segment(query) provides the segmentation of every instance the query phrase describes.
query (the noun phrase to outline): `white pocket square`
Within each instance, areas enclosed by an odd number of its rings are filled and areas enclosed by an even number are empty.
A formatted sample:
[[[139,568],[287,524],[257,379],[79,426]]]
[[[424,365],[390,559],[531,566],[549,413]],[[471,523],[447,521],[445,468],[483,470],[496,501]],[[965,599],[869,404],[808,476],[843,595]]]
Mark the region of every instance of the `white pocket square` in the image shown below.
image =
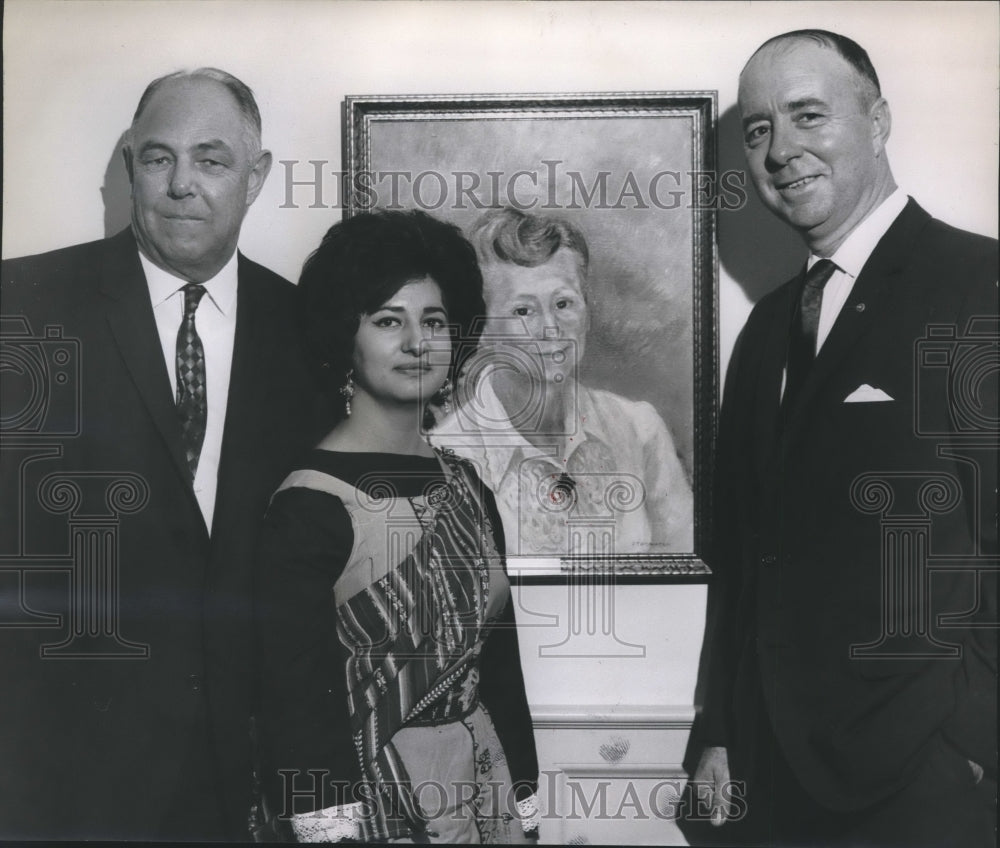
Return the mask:
[[[894,399],[888,394],[882,390],[871,386],[867,384],[863,384],[856,389],[844,399],[844,403],[864,403],[893,401]]]

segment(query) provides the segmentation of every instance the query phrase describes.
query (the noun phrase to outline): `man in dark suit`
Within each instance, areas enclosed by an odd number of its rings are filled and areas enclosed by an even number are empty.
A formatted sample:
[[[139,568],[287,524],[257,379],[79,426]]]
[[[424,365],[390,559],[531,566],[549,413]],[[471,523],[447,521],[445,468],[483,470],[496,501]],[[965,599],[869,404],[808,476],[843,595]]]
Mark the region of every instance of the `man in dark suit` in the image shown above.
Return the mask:
[[[996,780],[996,630],[997,242],[937,222],[896,187],[885,152],[892,119],[870,59],[858,44],[834,33],[812,30],[779,35],[758,49],[740,75],[739,99],[749,171],[764,205],[802,235],[811,253],[806,271],[762,299],[748,319],[729,366],[720,425],[714,567],[720,576],[705,707],[698,731],[704,747],[694,778],[711,806],[718,839],[744,844],[813,845],[992,845]]]
[[[316,428],[315,400],[297,342],[294,286],[236,251],[241,223],[268,175],[272,155],[261,147],[260,115],[251,90],[228,72],[204,69],[170,75],[151,83],[141,98],[122,151],[131,183],[132,227],[112,238],[3,263],[4,365],[3,495],[0,627],[0,838],[245,839],[252,791],[250,724],[255,675],[251,617],[255,531],[270,496]]]

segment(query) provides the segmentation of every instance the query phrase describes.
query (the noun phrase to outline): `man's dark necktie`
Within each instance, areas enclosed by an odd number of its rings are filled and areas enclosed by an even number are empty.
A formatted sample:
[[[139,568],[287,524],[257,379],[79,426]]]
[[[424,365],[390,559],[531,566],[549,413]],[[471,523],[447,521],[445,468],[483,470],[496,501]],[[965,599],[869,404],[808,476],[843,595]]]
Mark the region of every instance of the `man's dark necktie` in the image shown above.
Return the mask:
[[[790,407],[803,384],[815,357],[818,327],[824,287],[838,267],[828,259],[821,259],[806,273],[799,303],[794,315],[790,329],[786,367],[786,379],[782,405],[786,410]]]
[[[207,396],[205,355],[203,345],[196,328],[195,315],[199,303],[206,291],[203,285],[194,282],[184,286],[184,315],[178,332],[176,344],[176,404],[180,420],[187,459],[192,478],[195,476],[205,435],[207,419]]]

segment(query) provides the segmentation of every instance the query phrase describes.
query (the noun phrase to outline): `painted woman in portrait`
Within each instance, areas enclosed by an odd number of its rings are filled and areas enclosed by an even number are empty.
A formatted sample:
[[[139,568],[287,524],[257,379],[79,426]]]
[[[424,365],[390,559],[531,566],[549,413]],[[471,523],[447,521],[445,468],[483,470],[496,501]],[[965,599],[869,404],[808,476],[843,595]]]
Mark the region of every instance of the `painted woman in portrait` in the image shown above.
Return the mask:
[[[589,250],[582,232],[565,219],[528,214],[509,207],[486,212],[470,230],[483,274],[486,316],[478,355],[465,364],[456,396],[456,409],[435,427],[431,440],[471,460],[496,495],[510,555],[596,555],[676,553],[693,550],[693,501],[691,488],[668,428],[651,404],[585,385],[578,377],[590,326],[587,291]]]

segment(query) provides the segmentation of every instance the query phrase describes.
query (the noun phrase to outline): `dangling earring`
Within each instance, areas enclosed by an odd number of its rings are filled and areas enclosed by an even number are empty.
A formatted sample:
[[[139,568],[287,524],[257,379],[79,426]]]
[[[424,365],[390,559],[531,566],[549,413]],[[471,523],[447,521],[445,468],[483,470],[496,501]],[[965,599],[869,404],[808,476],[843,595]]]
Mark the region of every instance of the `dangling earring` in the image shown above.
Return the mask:
[[[447,378],[440,388],[437,393],[440,398],[441,407],[445,415],[450,414],[452,410],[451,399],[453,388],[450,378]]]
[[[346,416],[350,417],[352,413],[351,402],[355,392],[354,385],[352,378],[353,372],[353,368],[347,372],[346,379],[346,383],[339,389],[339,393],[345,398],[345,408]]]

